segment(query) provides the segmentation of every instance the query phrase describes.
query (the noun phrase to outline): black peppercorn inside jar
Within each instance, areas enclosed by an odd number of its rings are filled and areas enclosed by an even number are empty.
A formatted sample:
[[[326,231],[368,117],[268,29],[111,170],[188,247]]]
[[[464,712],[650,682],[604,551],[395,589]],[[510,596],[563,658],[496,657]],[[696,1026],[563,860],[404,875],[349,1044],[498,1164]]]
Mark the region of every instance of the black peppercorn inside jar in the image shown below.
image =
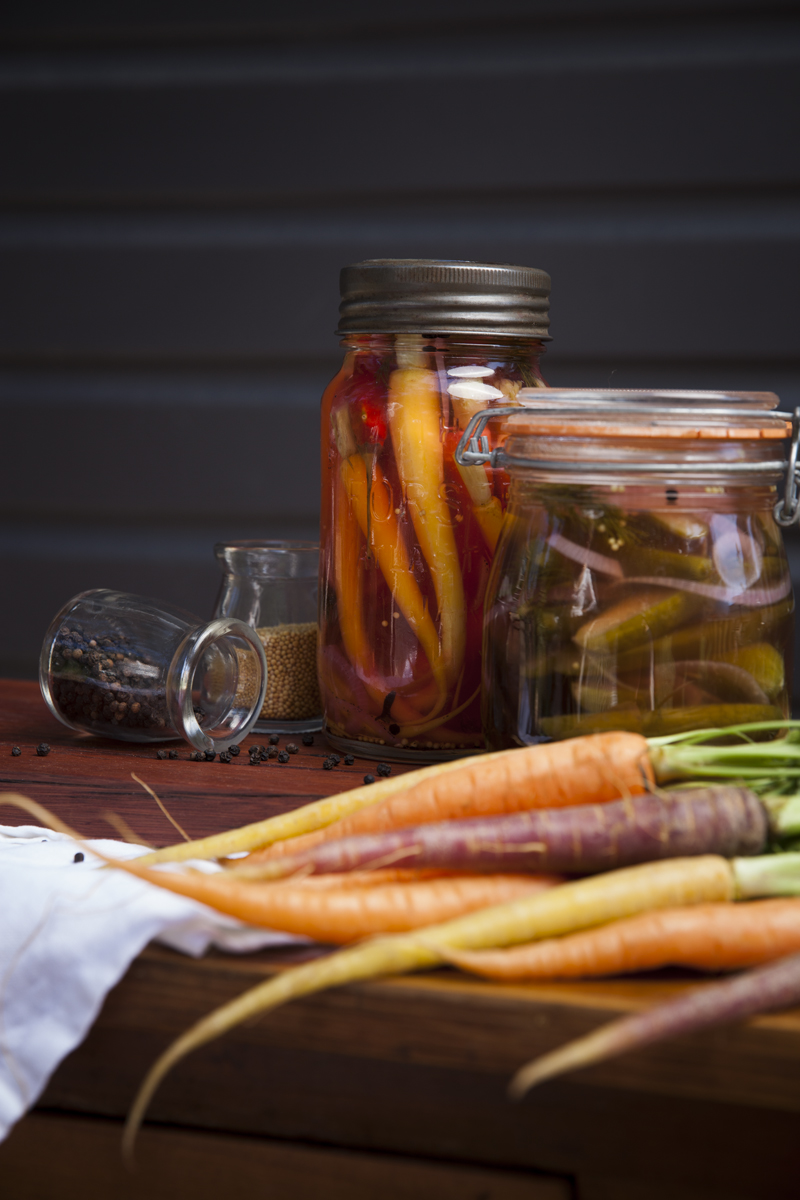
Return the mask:
[[[179,610],[136,595],[99,589],[77,595],[57,614],[45,637],[40,660],[40,686],[52,714],[71,728],[128,741],[161,741],[182,736],[203,752],[218,752],[247,736],[261,708],[266,686],[266,664],[261,643],[253,630],[231,618],[206,623]]]
[[[216,545],[215,553],[223,569],[224,576],[215,611],[217,617],[236,617],[255,628],[263,646],[267,665],[267,688],[255,730],[278,733],[299,733],[320,730],[322,721],[322,705],[317,674],[317,610],[319,549],[316,543],[296,541],[242,542]]]

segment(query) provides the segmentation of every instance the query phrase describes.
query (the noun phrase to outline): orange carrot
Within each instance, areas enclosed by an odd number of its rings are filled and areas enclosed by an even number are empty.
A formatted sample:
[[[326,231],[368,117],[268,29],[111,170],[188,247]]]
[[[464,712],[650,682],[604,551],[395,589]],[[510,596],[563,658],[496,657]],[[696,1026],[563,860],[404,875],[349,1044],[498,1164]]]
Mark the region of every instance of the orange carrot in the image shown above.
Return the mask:
[[[420,869],[412,868],[382,868],[374,871],[366,870],[356,870],[340,874],[297,876],[284,879],[285,883],[302,883],[304,887],[324,889],[334,889],[344,887],[373,887],[391,884],[407,884],[442,878],[474,877],[474,872],[439,869],[435,868]],[[238,869],[234,866],[229,875],[238,879],[248,879],[248,867]],[[250,881],[264,882],[261,869],[255,867]]]
[[[710,971],[733,970],[760,964],[800,950],[800,899],[766,899],[735,905],[717,903],[649,911],[590,930],[509,949],[483,951],[441,950],[444,957],[454,965],[487,978],[507,980],[592,977],[630,973],[667,966],[681,966]]]
[[[353,813],[313,833],[283,842],[250,856],[248,862],[264,861],[288,853],[299,853],[329,839],[447,820],[506,814],[534,808],[549,808],[608,802],[645,791],[655,783],[645,739],[637,734],[615,731],[570,740],[522,748],[510,754],[484,757],[465,763],[461,770],[422,780],[413,787]]]
[[[522,898],[561,882],[556,876],[507,875],[444,877],[418,882],[385,884],[381,886],[328,886],[309,882],[270,884],[243,882],[227,873],[169,872],[139,867],[135,860],[109,862],[113,865],[165,889],[191,898],[248,923],[309,937],[325,943],[340,944],[382,933],[401,933]]]

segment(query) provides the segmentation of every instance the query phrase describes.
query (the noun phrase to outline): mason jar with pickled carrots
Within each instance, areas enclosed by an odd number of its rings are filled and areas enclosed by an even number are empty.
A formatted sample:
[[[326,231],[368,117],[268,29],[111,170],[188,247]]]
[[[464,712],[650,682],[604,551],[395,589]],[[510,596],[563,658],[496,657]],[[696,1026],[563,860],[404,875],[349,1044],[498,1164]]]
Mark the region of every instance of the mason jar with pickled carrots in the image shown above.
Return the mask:
[[[345,351],[344,364],[325,392],[322,403],[322,498],[318,669],[326,735],[338,749],[371,758],[419,761],[451,758],[484,749],[480,710],[481,646],[485,594],[507,498],[506,474],[488,466],[458,466],[453,453],[472,413],[489,407],[514,405],[522,388],[545,388],[538,363],[548,337],[549,276],[535,268],[443,260],[369,260],[342,270],[339,332]]]
[[[527,407],[506,412],[496,449],[483,451],[479,439],[484,418],[475,417],[456,456],[465,465],[502,465],[511,477],[508,508],[487,591],[483,681],[483,721],[489,747],[498,749],[607,729],[637,730],[650,737],[788,716],[795,604],[781,530],[798,516],[795,486],[796,435],[787,475],[786,440],[792,433],[792,416],[774,411],[778,398],[769,393],[609,392],[551,390],[541,397],[533,391],[518,396]]]

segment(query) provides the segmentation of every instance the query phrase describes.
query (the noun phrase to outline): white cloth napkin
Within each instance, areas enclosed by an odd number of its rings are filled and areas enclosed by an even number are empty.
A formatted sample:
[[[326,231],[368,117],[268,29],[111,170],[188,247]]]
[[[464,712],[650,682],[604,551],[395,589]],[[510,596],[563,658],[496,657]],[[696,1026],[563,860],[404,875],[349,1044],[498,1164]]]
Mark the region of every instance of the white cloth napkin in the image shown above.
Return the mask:
[[[0,827],[0,1141],[40,1095],[56,1066],[85,1038],[107,995],[147,943],[156,939],[187,954],[200,957],[211,945],[236,953],[307,940],[245,925],[191,900],[167,892],[123,872],[98,869],[103,863],[85,851],[92,845],[109,857],[130,858],[146,852],[146,848],[110,840],[90,841],[80,848],[69,837],[33,826]],[[216,871],[211,864],[194,862],[193,866]],[[73,861],[79,848],[85,854],[84,862]]]

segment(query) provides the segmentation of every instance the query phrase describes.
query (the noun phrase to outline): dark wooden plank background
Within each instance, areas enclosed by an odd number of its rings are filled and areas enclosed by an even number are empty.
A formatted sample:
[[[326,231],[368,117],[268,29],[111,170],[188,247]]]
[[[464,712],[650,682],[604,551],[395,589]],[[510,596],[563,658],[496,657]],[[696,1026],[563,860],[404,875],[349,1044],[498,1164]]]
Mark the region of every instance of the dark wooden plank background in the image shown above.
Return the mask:
[[[205,615],[212,609],[219,575],[210,548],[221,537],[315,535],[318,505],[316,403],[337,362],[338,269],[346,262],[375,255],[445,255],[537,264],[553,274],[552,341],[545,367],[551,383],[750,387],[777,390],[787,405],[800,403],[797,278],[800,265],[800,21],[796,3],[749,0],[402,0],[379,5],[363,0],[206,4],[137,0],[113,6],[77,1],[6,6],[0,24],[0,408],[4,466],[0,476],[0,674],[32,677],[40,638],[53,611],[78,589],[109,585],[161,596]]]

